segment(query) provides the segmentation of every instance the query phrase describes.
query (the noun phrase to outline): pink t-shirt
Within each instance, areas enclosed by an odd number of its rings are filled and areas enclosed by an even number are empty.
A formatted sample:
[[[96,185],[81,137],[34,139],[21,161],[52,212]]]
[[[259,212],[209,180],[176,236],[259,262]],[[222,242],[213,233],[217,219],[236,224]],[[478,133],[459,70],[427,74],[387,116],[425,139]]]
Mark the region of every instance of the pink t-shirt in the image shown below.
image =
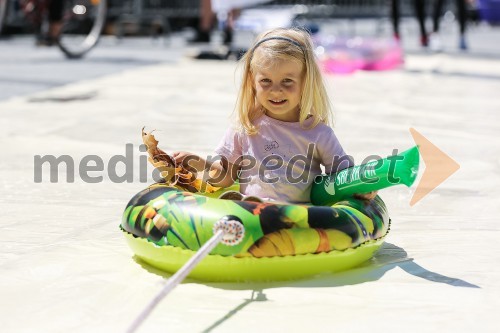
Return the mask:
[[[340,162],[347,157],[343,149],[333,131],[330,127],[322,123],[313,128],[308,130],[301,127],[299,122],[283,122],[264,115],[254,121],[259,133],[252,136],[233,129],[228,129],[216,150],[216,154],[223,156],[231,163],[240,165],[241,169],[239,174],[240,190],[244,195],[254,195],[264,199],[297,203],[303,203],[310,202],[310,195],[311,187],[315,177],[321,173],[320,165],[324,165],[326,174],[337,168],[347,167],[351,162]]]

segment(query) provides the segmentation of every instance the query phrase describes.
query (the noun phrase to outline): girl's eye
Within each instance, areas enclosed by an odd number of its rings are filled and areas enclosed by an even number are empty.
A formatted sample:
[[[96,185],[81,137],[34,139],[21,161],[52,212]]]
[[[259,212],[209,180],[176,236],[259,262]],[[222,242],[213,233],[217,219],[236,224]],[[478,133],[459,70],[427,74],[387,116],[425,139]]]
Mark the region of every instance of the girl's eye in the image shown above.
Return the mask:
[[[293,80],[289,79],[285,79],[282,81],[285,86],[289,86],[293,84]]]
[[[271,85],[271,80],[269,79],[261,79],[260,81],[260,85],[264,87],[267,87]]]

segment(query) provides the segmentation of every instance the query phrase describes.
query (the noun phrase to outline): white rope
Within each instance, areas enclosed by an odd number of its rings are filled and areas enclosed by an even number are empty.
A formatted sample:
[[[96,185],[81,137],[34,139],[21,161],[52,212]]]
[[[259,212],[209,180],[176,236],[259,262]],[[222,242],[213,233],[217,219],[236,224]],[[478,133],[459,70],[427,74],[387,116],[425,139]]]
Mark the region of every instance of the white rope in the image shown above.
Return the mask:
[[[225,244],[231,246],[240,243],[244,236],[244,227],[238,222],[234,221],[220,220],[214,226],[214,235],[198,250],[196,254],[189,259],[184,266],[173,275],[162,289],[150,302],[135,319],[126,332],[131,333],[135,332],[137,329],[146,319],[160,302],[164,298],[176,287],[181,283],[184,279],[204,257],[210,253],[221,241]]]

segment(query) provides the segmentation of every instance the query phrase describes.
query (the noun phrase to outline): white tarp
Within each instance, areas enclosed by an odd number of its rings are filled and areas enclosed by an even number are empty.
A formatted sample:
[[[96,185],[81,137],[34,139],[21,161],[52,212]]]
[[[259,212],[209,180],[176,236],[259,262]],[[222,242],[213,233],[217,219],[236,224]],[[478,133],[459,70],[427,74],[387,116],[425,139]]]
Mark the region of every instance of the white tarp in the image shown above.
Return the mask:
[[[164,300],[140,328],[139,332],[300,332],[321,331],[351,333],[431,332],[496,333],[499,328],[496,312],[500,307],[500,195],[500,160],[499,121],[500,61],[491,57],[417,54],[407,55],[404,70],[381,72],[359,72],[350,76],[327,76],[327,83],[336,115],[336,133],[347,151],[359,160],[371,154],[390,155],[394,148],[405,149],[414,144],[408,129],[414,127],[460,164],[461,169],[416,206],[409,207],[412,190],[397,186],[380,192],[390,211],[392,224],[386,245],[373,259],[361,267],[343,273],[290,282],[249,284],[223,284],[186,281]],[[94,98],[63,103],[30,101],[32,96],[23,96],[0,102],[0,139],[2,150],[0,162],[0,329],[1,333],[124,332],[133,319],[165,283],[165,274],[136,260],[118,228],[123,210],[130,198],[148,184],[139,180],[140,128],[157,129],[156,134],[164,151],[185,150],[207,155],[211,152],[228,126],[236,97],[235,63],[180,61],[141,68],[44,91],[36,97],[72,96],[97,92]],[[133,144],[134,180],[131,184],[111,182],[108,172],[93,172],[92,176],[104,175],[103,181],[95,184],[85,182],[77,175],[74,183],[66,183],[62,169],[57,183],[34,183],[34,155],[70,156],[77,164],[84,156],[99,155],[107,167],[113,155],[125,155],[127,142]],[[98,49],[86,61],[93,67],[103,61]]]

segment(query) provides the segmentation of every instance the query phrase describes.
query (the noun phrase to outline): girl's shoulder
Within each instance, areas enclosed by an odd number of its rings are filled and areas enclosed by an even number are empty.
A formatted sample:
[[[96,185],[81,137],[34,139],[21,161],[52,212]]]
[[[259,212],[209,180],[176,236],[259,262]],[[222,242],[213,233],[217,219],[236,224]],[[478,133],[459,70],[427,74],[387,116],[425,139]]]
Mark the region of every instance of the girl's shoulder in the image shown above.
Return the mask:
[[[322,122],[319,122],[313,129],[319,132],[328,133],[333,133],[334,131],[332,127]]]
[[[332,127],[327,124],[323,122],[319,122],[314,126],[307,130],[310,131],[315,134],[313,135],[318,135],[319,137],[320,138],[324,138],[326,136],[330,136],[334,135],[334,131]],[[305,126],[308,127],[312,125],[313,121],[312,117],[306,120]]]

